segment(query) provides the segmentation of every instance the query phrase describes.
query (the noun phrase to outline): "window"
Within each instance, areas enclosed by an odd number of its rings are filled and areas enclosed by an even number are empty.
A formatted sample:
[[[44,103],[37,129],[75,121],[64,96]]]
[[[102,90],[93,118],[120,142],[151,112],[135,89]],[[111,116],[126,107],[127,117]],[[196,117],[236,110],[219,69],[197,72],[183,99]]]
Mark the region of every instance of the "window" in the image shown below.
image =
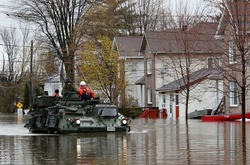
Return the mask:
[[[160,68],[160,70],[161,74],[166,74],[167,70],[167,64],[165,63],[160,64],[163,66]]]
[[[130,72],[136,72],[137,68],[137,62],[130,62],[128,68]]]
[[[162,108],[166,108],[166,95],[164,95],[166,94],[162,95]]]
[[[237,87],[236,82],[232,81],[231,81],[229,85],[230,85],[230,106],[238,106],[237,95]]]
[[[152,59],[147,59],[147,75],[153,74],[152,73],[152,69],[153,71],[152,64]]]
[[[149,92],[147,92],[148,96],[148,104],[152,104],[152,88],[150,86],[147,91]]]
[[[179,105],[179,96],[180,95],[176,94],[175,103],[177,105]]]
[[[231,64],[236,63],[235,48],[235,43],[232,41],[230,41],[229,44],[229,64]]]
[[[218,58],[208,58],[208,68],[214,68],[220,65],[219,64],[220,59]]]

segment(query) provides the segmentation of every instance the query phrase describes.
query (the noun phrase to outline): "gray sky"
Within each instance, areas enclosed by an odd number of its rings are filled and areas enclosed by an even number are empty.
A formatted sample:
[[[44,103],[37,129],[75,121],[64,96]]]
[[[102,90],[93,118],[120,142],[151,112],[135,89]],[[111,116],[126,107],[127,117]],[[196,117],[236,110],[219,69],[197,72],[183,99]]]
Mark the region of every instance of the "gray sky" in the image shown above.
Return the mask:
[[[19,27],[19,22],[12,19],[5,14],[5,10],[7,9],[3,9],[7,6],[12,4],[11,3],[12,0],[0,0],[0,28],[5,27],[14,27],[18,25]],[[171,10],[175,10],[176,6],[178,8],[180,5],[181,4],[183,5],[188,4],[189,8],[193,10],[195,8],[200,7],[201,2],[205,1],[203,0],[166,0],[165,6],[166,5],[168,5]]]
[[[6,8],[9,4],[10,5],[11,0],[0,0],[0,21],[1,19],[0,24],[0,28],[5,27],[14,27],[18,21],[13,21],[13,19],[12,19],[5,14],[6,11],[5,6]]]

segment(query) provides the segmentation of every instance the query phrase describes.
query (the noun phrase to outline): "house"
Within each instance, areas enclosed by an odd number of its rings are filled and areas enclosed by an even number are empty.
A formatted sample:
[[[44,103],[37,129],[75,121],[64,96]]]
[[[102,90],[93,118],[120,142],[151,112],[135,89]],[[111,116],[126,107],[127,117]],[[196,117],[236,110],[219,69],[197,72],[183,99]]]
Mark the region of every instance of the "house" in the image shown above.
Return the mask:
[[[203,68],[190,74],[189,79],[190,95],[188,104],[188,112],[199,110],[209,109],[214,110],[216,109],[220,101],[223,96],[222,90],[223,84],[222,77],[220,74],[220,70],[216,68],[209,67],[207,68]],[[186,76],[165,85],[155,90],[159,93],[159,109],[166,109],[168,114],[172,117],[178,117],[180,116],[185,117],[186,92],[187,84],[186,85],[187,78]]]
[[[125,70],[125,76],[126,80],[124,81],[128,82],[128,85],[123,93],[123,96],[120,97],[120,101],[122,100],[121,98],[132,98],[136,100],[137,104],[136,106],[143,107],[144,105],[144,95],[143,91],[144,91],[143,87],[135,86],[135,84],[137,80],[144,76],[144,56],[139,53],[142,37],[140,36],[136,36],[134,37],[114,37],[112,49],[113,51],[117,51],[121,60],[123,62]]]
[[[52,76],[43,79],[44,85],[44,90],[49,96],[53,96],[55,90],[58,89],[59,89],[59,95],[61,95],[62,87],[62,82],[60,80],[60,75],[58,74],[54,74],[56,75],[50,75]]]
[[[248,92],[250,83],[248,79],[249,75],[249,65],[250,61],[249,56],[250,44],[250,27],[249,23],[250,19],[249,17],[250,13],[250,3],[247,1],[239,1],[235,2],[229,1],[223,2],[224,9],[218,27],[216,34],[216,38],[222,41],[224,46],[224,51],[222,63],[222,67],[224,79],[224,83],[225,103],[225,108],[228,113],[241,113],[244,107],[246,111],[250,111],[249,109],[250,105],[250,96]]]
[[[179,80],[187,74],[187,70],[190,74],[205,68],[211,68],[220,65],[220,58],[222,54],[221,41],[217,40],[214,38],[218,23],[204,23],[200,22],[193,26],[187,27],[180,29],[171,29],[164,31],[155,32],[149,31],[144,33],[141,46],[140,51],[144,56],[144,64],[145,72],[144,76],[145,88],[145,107],[156,107],[170,109],[170,104],[173,100],[172,98],[167,99],[164,95],[163,85],[167,85]],[[190,110],[201,109],[199,108],[207,107],[208,102],[201,102],[201,106],[194,108],[195,104],[190,106]],[[201,83],[198,88],[204,88]],[[203,75],[203,77],[207,77],[209,75]],[[183,111],[180,105],[180,111]],[[165,102],[164,107],[162,104]],[[164,92],[170,92],[169,90]]]

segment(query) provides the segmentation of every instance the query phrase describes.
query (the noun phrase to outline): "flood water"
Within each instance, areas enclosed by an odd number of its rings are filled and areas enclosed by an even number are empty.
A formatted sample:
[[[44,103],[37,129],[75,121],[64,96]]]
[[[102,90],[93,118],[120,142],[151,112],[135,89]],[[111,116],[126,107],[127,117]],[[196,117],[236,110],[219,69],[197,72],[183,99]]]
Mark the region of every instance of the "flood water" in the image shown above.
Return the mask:
[[[90,133],[78,134],[52,135],[30,134],[27,129],[23,127],[28,120],[27,116],[1,116],[0,117],[0,164],[17,165],[45,165],[49,164],[58,165],[134,165],[159,165],[163,164],[170,165],[246,165],[250,164],[250,122],[246,124],[246,139],[242,137],[242,122],[202,122],[199,120],[189,120],[187,126],[184,119],[174,120],[176,119],[143,119],[139,118],[132,121],[130,133]],[[246,144],[241,144],[244,139],[246,140]]]

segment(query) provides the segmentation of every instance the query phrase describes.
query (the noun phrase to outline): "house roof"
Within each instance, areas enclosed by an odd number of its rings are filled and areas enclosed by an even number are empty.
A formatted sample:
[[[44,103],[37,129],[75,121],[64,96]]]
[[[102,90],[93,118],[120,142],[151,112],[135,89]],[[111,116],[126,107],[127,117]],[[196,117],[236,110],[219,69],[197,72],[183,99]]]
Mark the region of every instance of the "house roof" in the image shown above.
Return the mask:
[[[190,74],[190,86],[191,86],[202,81],[206,79],[213,78],[214,78],[215,75],[219,75],[219,70],[215,68],[203,68]],[[161,92],[165,92],[178,91],[182,90],[186,88],[186,79],[188,78],[184,77],[186,78],[181,78],[161,87],[157,89],[156,90],[156,91]]]
[[[250,3],[247,1],[240,1],[238,2],[231,2],[225,3],[225,4],[222,16],[220,20],[216,34],[219,35],[224,35],[224,33],[226,26],[229,22],[230,20],[233,21],[236,26],[234,27],[240,28],[235,30],[244,31],[246,31],[250,29],[250,24],[244,24],[250,21],[249,17],[250,13]],[[244,29],[245,28],[247,29]]]
[[[119,54],[121,58],[123,57],[127,57],[127,58],[135,56],[139,56],[140,54],[140,47],[142,39],[142,36],[130,36],[128,37],[115,37],[114,39],[114,43],[113,48],[118,51]]]
[[[165,31],[147,31],[144,36],[141,48],[141,51],[145,50],[146,42],[151,52],[152,53],[181,53],[185,51],[201,53],[202,52],[206,53],[211,52],[221,52],[221,41],[219,41],[214,38],[218,25],[218,23],[199,23],[186,30],[178,29],[169,29]]]
[[[142,77],[135,82],[135,85],[144,85],[145,83],[145,77],[144,76]]]

